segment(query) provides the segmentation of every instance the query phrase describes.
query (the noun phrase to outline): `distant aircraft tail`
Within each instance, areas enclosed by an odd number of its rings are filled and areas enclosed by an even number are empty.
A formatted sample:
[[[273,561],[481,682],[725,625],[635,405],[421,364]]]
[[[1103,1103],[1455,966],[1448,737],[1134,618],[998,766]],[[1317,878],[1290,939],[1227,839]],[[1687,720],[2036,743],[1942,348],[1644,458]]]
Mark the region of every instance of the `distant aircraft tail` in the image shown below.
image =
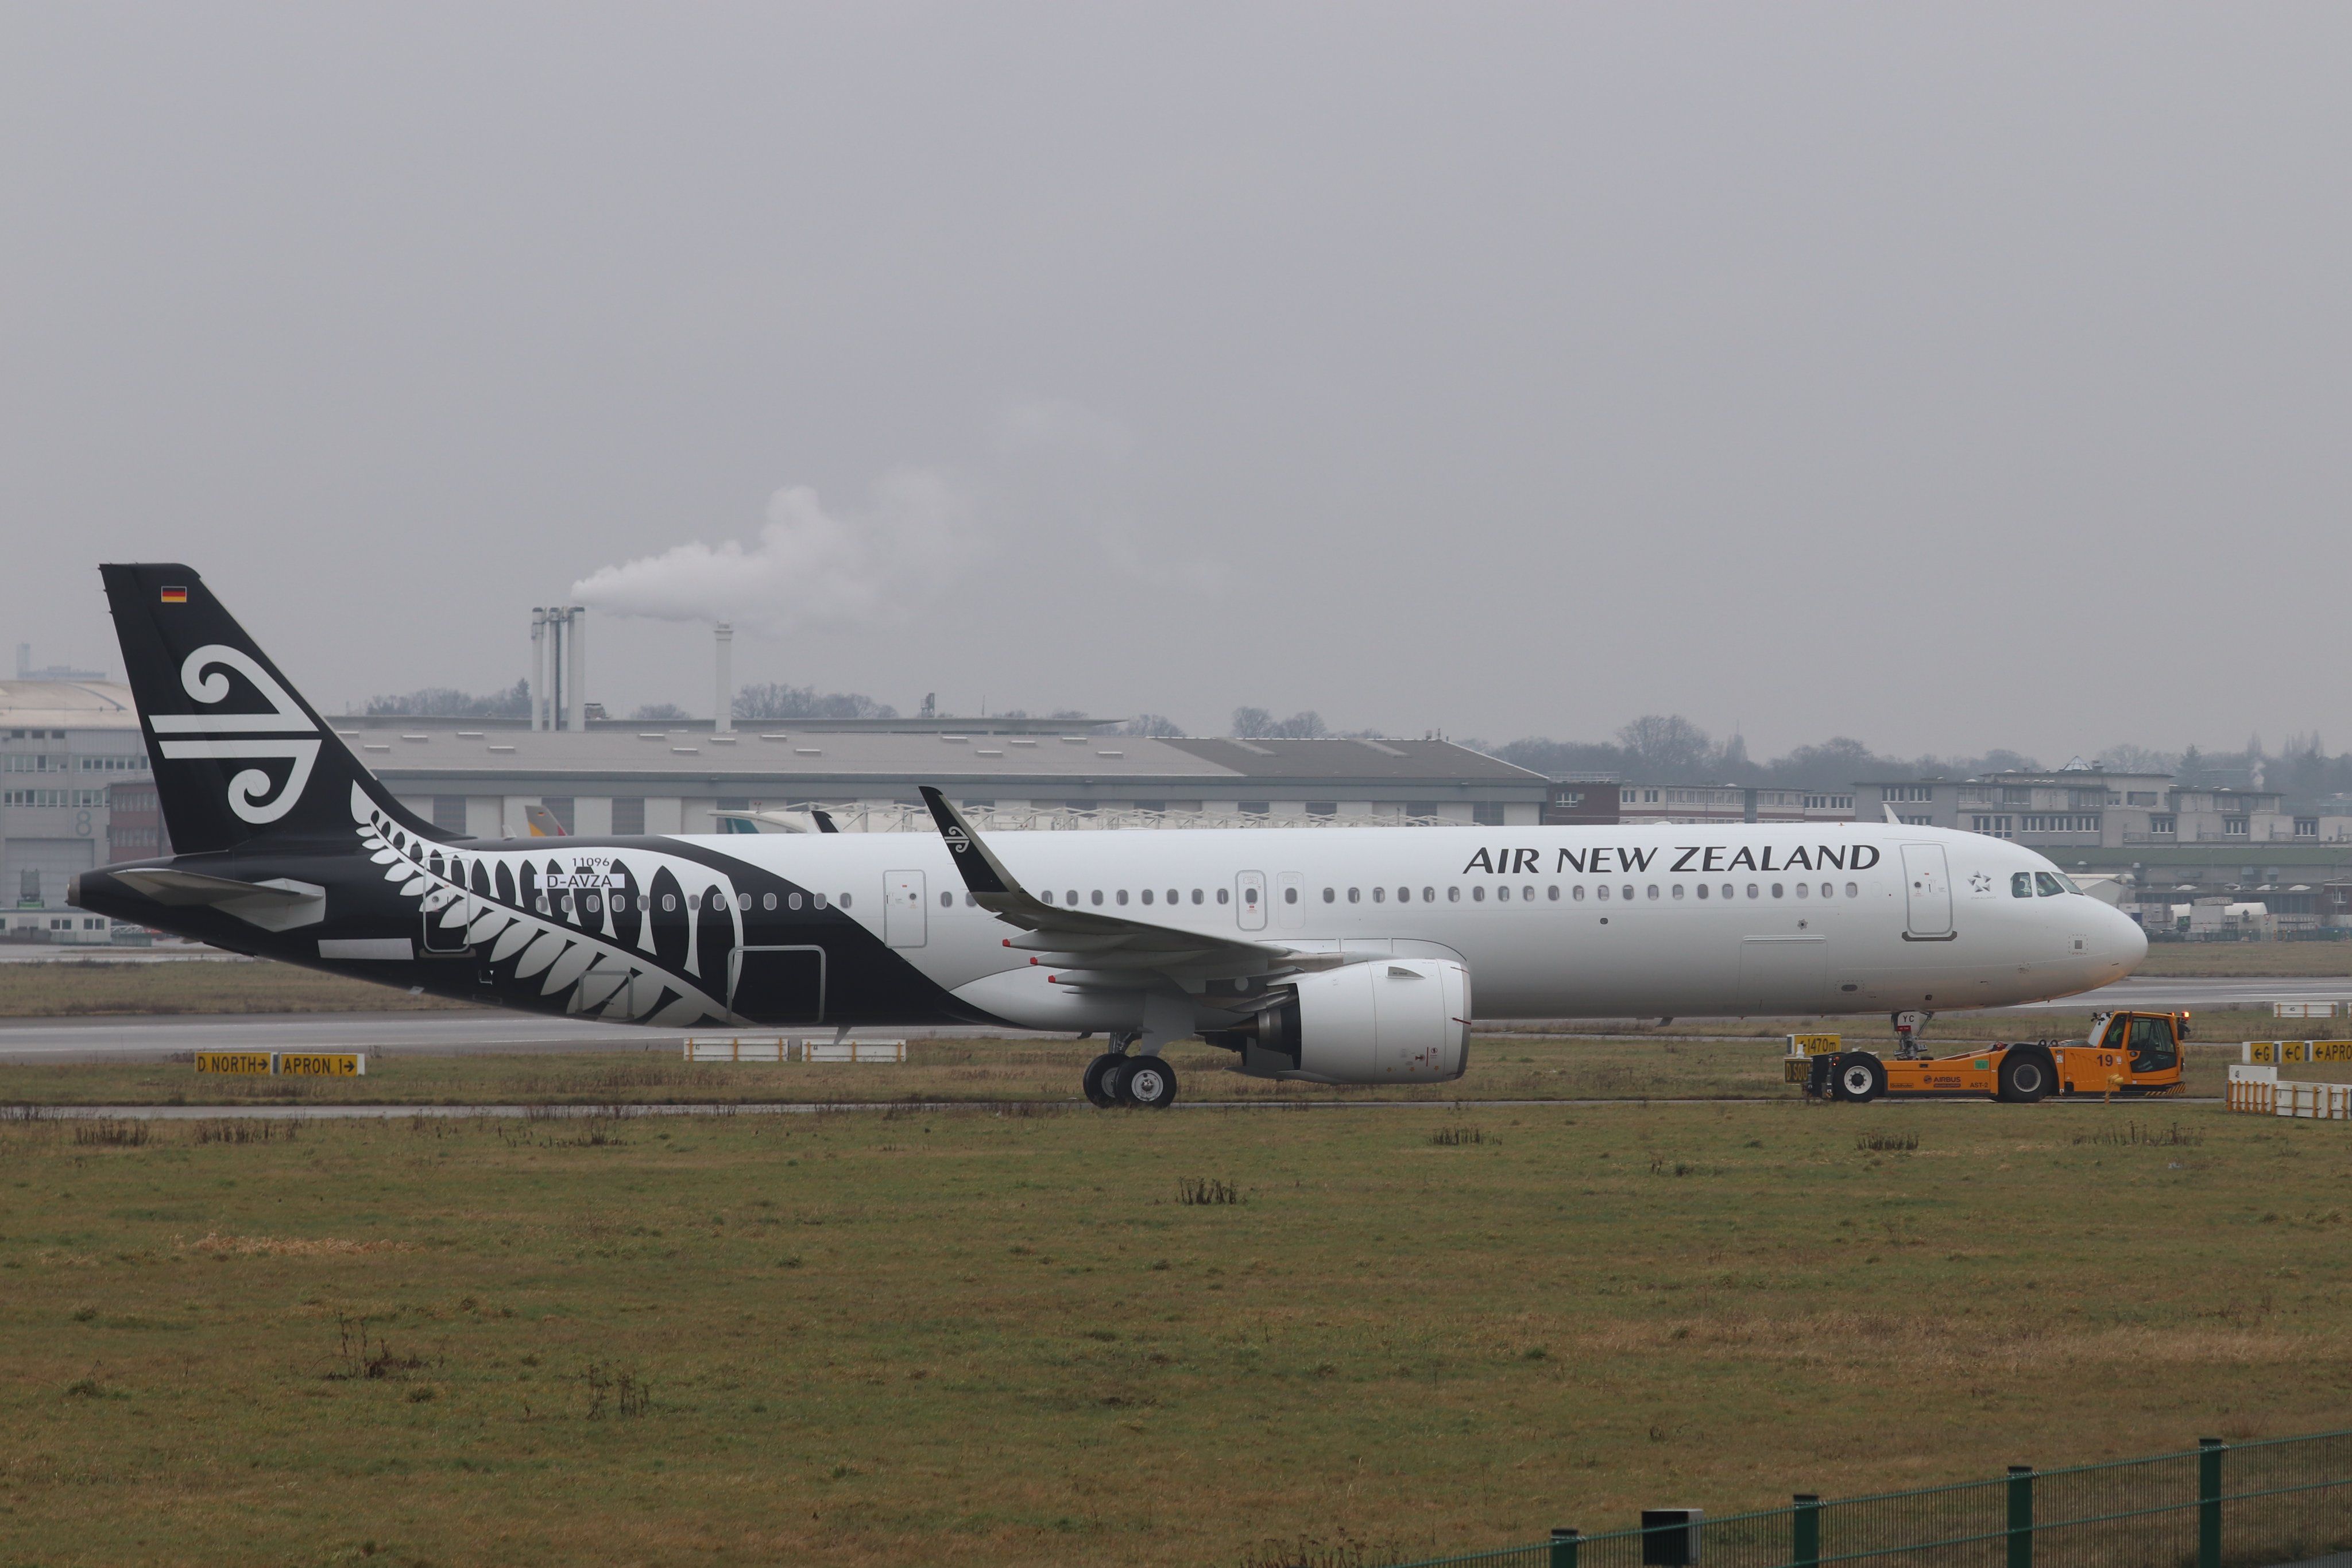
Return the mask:
[[[394,823],[432,838],[439,835],[394,800],[301,696],[190,569],[177,564],[109,564],[100,569],[156,780],[160,803],[175,852],[188,853],[230,849],[259,838],[312,839],[349,846],[353,834],[355,789]]]

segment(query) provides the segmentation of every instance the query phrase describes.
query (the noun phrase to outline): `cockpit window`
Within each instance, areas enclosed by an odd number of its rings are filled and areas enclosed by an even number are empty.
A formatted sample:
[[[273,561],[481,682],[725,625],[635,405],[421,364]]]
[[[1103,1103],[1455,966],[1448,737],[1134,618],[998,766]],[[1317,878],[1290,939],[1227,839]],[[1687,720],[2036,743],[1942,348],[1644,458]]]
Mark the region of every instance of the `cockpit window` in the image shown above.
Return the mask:
[[[2011,881],[2012,896],[2019,898],[2030,898],[2033,896],[2032,877],[2031,873],[2020,872],[2012,874]]]
[[[2042,896],[2054,896],[2071,891],[2057,876],[2046,872],[2038,872],[2033,874],[2039,894]]]

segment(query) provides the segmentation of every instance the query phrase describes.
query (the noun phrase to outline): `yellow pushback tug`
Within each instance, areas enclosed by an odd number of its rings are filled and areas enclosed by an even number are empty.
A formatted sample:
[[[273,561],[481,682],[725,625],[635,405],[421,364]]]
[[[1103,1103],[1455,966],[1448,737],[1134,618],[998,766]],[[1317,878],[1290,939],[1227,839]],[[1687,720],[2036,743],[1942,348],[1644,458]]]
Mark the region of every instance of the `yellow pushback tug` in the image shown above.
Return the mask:
[[[2007,1103],[2032,1103],[2054,1094],[2150,1097],[2184,1092],[2181,1043],[2189,1033],[2189,1013],[2121,1011],[2095,1017],[2088,1040],[2077,1041],[1990,1042],[1966,1052],[1943,1057],[1884,1059],[1870,1051],[1851,1051],[1813,1056],[1803,1082],[1807,1096],[1863,1103],[1883,1098],[1990,1098]]]

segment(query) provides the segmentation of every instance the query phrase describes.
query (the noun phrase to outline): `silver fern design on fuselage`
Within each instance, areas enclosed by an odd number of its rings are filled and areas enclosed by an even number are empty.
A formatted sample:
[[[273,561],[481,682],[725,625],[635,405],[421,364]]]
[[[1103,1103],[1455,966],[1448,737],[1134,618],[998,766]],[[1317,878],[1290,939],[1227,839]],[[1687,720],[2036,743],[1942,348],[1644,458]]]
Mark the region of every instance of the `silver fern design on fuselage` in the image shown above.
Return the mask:
[[[635,845],[553,852],[455,845],[429,841],[395,824],[355,785],[351,802],[362,846],[402,896],[416,901],[426,956],[439,945],[454,957],[467,949],[493,968],[511,965],[500,989],[511,1000],[529,980],[539,979],[537,998],[564,1012],[668,1027],[733,1019],[726,998],[730,955],[744,946],[742,895],[727,874],[699,862]],[[703,926],[711,915],[726,921],[723,942],[705,942]],[[583,859],[597,862],[593,886],[579,886]],[[684,948],[674,959],[660,953],[665,931]],[[716,987],[705,977],[716,966]]]

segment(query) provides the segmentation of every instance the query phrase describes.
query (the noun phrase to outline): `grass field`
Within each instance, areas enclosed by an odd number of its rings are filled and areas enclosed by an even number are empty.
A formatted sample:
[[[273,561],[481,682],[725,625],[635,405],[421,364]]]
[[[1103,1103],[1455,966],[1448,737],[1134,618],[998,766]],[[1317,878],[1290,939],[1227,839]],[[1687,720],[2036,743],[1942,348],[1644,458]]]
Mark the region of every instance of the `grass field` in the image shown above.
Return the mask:
[[[2189,1107],[1808,1106],[1780,1104],[1175,1113],[848,1113],[817,1116],[309,1124],[262,1142],[221,1142],[226,1124],[0,1124],[0,1561],[63,1563],[1194,1563],[1247,1568],[1480,1545],[1623,1523],[1643,1503],[1739,1507],[2179,1447],[2198,1435],[2263,1436],[2340,1426],[2352,1373],[2346,1132]],[[1234,1202],[1181,1203],[1187,1181]]]
[[[2246,942],[2242,943],[2166,942],[2152,944],[2146,958],[2135,972],[2142,976],[2209,977],[2321,977],[2352,974],[2352,943],[2339,941]]]

